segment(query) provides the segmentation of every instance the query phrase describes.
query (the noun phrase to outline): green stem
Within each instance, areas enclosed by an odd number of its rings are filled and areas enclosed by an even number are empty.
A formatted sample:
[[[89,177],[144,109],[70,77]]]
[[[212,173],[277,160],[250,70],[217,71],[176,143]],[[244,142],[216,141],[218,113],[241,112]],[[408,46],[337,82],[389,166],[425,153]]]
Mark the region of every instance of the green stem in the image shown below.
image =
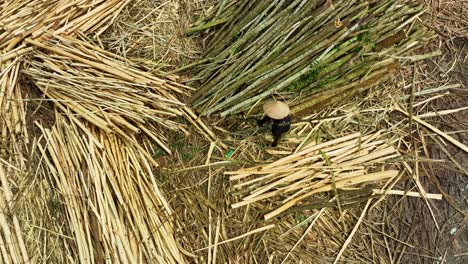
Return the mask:
[[[223,24],[232,19],[232,17],[227,17],[223,18],[208,22],[208,23],[198,26],[190,28],[189,28],[184,32],[187,34],[192,34],[196,32],[205,30],[209,28]]]

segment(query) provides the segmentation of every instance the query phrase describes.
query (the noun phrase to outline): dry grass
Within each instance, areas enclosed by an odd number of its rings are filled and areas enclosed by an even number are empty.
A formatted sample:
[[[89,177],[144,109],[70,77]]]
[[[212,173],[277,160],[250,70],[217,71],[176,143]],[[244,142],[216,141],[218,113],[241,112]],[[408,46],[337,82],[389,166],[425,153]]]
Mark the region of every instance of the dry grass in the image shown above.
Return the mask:
[[[212,6],[213,0],[191,1],[185,0],[181,1],[177,0],[162,1],[146,0],[142,0],[133,2],[122,10],[122,14],[114,22],[108,31],[100,37],[100,41],[105,48],[110,51],[125,58],[128,58],[137,62],[143,61],[148,64],[155,70],[170,70],[183,65],[197,59],[202,52],[204,40],[198,36],[185,36],[185,29],[201,18],[205,17]]]
[[[215,165],[211,168],[172,171],[173,167],[191,167],[206,163],[210,143],[192,138],[190,147],[184,146],[183,152],[193,149],[199,154],[186,163],[183,156],[179,156],[178,166],[171,162],[161,175],[172,175],[164,186],[168,193],[175,193],[174,199],[170,201],[181,222],[188,223],[179,229],[179,238],[187,249],[191,249],[198,256],[193,261],[203,263],[216,257],[219,262],[263,263],[267,262],[280,263],[288,255],[287,263],[297,263],[332,262],[361,215],[365,202],[369,200],[369,193],[357,192],[343,193],[343,214],[339,210],[335,202],[328,202],[333,196],[319,195],[274,221],[276,228],[235,241],[220,245],[216,249],[197,251],[214,243],[238,236],[268,224],[263,218],[271,204],[267,203],[260,206],[251,206],[234,209],[229,207],[241,197],[222,174],[223,170]],[[443,165],[447,162],[431,156],[419,157],[419,163],[415,165],[412,136],[408,136],[410,122],[407,117],[392,109],[395,103],[404,103],[407,99],[402,83],[377,87],[364,97],[357,98],[339,107],[328,108],[311,116],[302,122],[296,122],[292,131],[277,149],[261,148],[268,139],[264,136],[266,131],[257,129],[252,119],[224,121],[219,124],[227,129],[237,127],[242,129],[225,135],[231,149],[235,150],[232,158],[236,161],[225,167],[229,170],[275,160],[296,149],[312,130],[312,138],[332,139],[356,131],[367,132],[384,129],[399,141],[394,144],[402,154],[402,158],[387,166],[401,168],[404,172],[392,188],[414,192],[419,196],[423,193],[441,193],[439,189],[428,183],[428,178],[422,175],[412,179],[412,169],[420,164]],[[400,262],[405,263],[417,260],[431,262],[443,255],[443,251],[434,251],[433,237],[442,237],[428,233],[425,228],[433,223],[433,214],[438,218],[440,213],[435,208],[440,207],[444,202],[404,196],[389,196],[381,201],[379,195],[373,199],[380,202],[369,209],[342,257],[348,261],[359,263],[385,263]],[[214,152],[209,163],[223,161],[226,153]],[[326,208],[311,229],[307,230],[308,226],[322,209]],[[291,232],[286,232],[299,223],[303,223]],[[421,210],[418,214],[412,212]]]
[[[468,18],[467,16],[468,12],[468,8],[466,2],[462,1],[448,0],[425,0],[424,2],[430,7],[432,18],[430,25],[436,29],[439,34],[446,40],[452,40],[453,38],[457,38],[466,39],[468,36]]]
[[[442,38],[426,53],[442,47],[443,55],[435,58],[404,67],[392,84],[376,87],[363,97],[357,97],[338,107],[328,108],[307,118],[314,128],[312,138],[335,138],[348,132],[364,132],[385,129],[399,139],[396,144],[403,155],[400,161],[404,174],[394,188],[421,193],[443,193],[444,202],[397,196],[390,196],[368,210],[367,214],[343,255],[348,262],[365,263],[430,263],[437,261],[451,261],[463,263],[466,237],[464,211],[466,204],[462,199],[465,185],[466,165],[466,154],[437,134],[394,110],[394,105],[398,103],[405,107],[405,112],[417,115],[447,133],[459,142],[465,143],[466,93],[463,64],[466,54],[465,47],[458,47],[453,54],[444,45],[453,46]],[[315,197],[315,206],[303,207],[275,221],[277,228],[236,241],[221,245],[214,251],[197,251],[196,262],[203,263],[216,258],[218,262],[249,263],[280,263],[288,256],[286,263],[301,263],[333,262],[337,253],[358,221],[368,198],[352,193],[348,196],[358,201],[345,206],[345,214],[341,214],[334,203],[326,203],[330,197]],[[237,194],[221,174],[222,170],[214,167],[210,170],[202,169],[176,173],[182,177],[180,183],[174,182],[177,195],[172,203],[182,221],[191,224],[181,228],[180,233],[185,246],[194,250],[243,234],[267,224],[261,221],[266,211],[260,207],[252,207],[233,210],[229,208]],[[226,141],[234,152],[233,158],[246,166],[272,161],[295,149],[306,136],[308,131],[300,131],[301,123],[296,122],[293,130],[277,150],[264,148],[266,129],[257,129],[252,119],[240,120],[232,117],[216,124],[231,132],[225,134]],[[204,164],[209,147],[206,142],[199,158],[192,161],[193,165]],[[321,207],[327,207],[309,231],[310,224],[320,211]],[[440,72],[440,63],[456,67]],[[217,153],[216,160],[223,160],[226,153]],[[305,222],[292,232],[284,233],[301,222]],[[412,92],[412,78],[415,73],[415,85]],[[230,170],[242,165],[231,164]],[[453,109],[452,113],[438,112]],[[452,120],[446,125],[441,120]],[[207,195],[208,188],[214,192]],[[444,174],[453,178],[445,179]]]
[[[416,200],[392,199],[386,202],[393,211],[388,220],[394,223],[391,231],[398,237],[419,245],[419,248],[406,248],[407,255],[402,257],[402,262],[417,261],[421,263],[434,263],[435,259],[441,263],[465,263],[467,259],[466,253],[468,249],[468,233],[466,227],[466,209],[468,205],[465,198],[467,194],[468,157],[466,152],[462,151],[432,131],[418,124],[412,123],[406,140],[412,143],[407,151],[412,152],[412,168],[421,175],[421,184],[427,190],[442,193],[445,201],[441,203],[429,203],[431,210],[424,201]],[[412,76],[415,75],[414,92],[429,91],[434,88],[442,87],[441,90],[414,97],[413,115],[429,115],[423,119],[440,130],[447,132],[458,141],[466,143],[468,138],[466,121],[468,117],[467,107],[468,97],[467,77],[468,72],[466,64],[468,58],[466,42],[468,29],[466,20],[467,8],[463,1],[427,1],[431,11],[432,19],[430,24],[439,34],[440,38],[426,47],[428,51],[438,49],[442,49],[442,56],[418,63],[413,67],[407,67],[405,72],[402,72],[402,78],[407,84],[411,83]],[[422,159],[432,159],[440,162],[423,162]],[[448,109],[456,109],[453,113],[443,113]],[[392,248],[402,248],[394,242]],[[412,89],[408,87],[408,93]]]

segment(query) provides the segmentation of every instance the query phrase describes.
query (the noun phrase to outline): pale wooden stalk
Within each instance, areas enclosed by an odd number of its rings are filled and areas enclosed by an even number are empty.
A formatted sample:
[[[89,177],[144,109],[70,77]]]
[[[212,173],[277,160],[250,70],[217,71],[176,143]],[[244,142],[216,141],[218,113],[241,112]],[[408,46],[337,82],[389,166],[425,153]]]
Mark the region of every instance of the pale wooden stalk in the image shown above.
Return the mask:
[[[429,199],[442,200],[443,198],[442,194],[425,193],[425,197],[424,197],[418,192],[407,191],[397,190],[387,190],[377,189],[373,189],[373,191],[375,194],[384,195],[395,195],[411,197],[423,198]]]
[[[213,244],[211,247],[212,247],[227,243],[243,238],[251,235],[257,233],[261,232],[274,228],[275,226],[274,224],[270,224],[270,225],[258,228],[250,231],[246,233],[236,237],[226,240],[216,243],[218,244]],[[197,252],[208,249],[210,247],[205,247],[205,248],[198,249],[193,252]]]
[[[363,220],[372,201],[372,199],[369,199],[364,208],[356,224],[348,237],[337,255],[333,263],[334,264],[336,264],[339,260],[346,249],[348,245],[351,241],[353,237],[360,225]]]
[[[28,255],[27,250],[22,237],[21,230],[18,219],[15,213],[12,216],[13,225],[15,233],[15,235],[20,254],[18,254],[22,259],[21,263],[22,262],[27,262],[30,260]],[[13,194],[12,194],[10,189],[8,180],[5,171],[1,165],[0,168],[0,179],[2,183],[3,189],[4,198],[6,203],[4,207],[1,208],[6,208],[10,209],[12,201]]]

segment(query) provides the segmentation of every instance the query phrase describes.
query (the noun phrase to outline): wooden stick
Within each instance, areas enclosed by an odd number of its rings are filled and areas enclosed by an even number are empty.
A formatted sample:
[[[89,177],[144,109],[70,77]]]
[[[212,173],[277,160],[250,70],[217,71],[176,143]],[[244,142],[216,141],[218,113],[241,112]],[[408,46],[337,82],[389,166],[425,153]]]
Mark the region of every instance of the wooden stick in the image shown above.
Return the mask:
[[[229,239],[216,243],[212,244],[211,247],[219,246],[220,245],[234,241],[251,235],[257,233],[265,231],[275,227],[275,225],[274,224],[270,224],[270,225],[258,228],[254,230],[248,232],[239,236]],[[193,252],[193,253],[205,250],[206,250],[210,247],[203,247],[205,248],[198,249],[194,251]]]
[[[397,190],[387,190],[377,189],[373,189],[373,193],[375,194],[396,195],[412,197],[425,198],[429,199],[442,200],[443,198],[442,194],[425,193],[424,197],[418,192],[409,191]]]
[[[339,260],[346,249],[348,245],[351,241],[353,237],[360,225],[364,218],[364,217],[366,214],[370,204],[372,201],[372,199],[369,199],[360,216],[357,223],[356,224],[345,242],[337,255],[333,263],[334,264],[336,264]]]

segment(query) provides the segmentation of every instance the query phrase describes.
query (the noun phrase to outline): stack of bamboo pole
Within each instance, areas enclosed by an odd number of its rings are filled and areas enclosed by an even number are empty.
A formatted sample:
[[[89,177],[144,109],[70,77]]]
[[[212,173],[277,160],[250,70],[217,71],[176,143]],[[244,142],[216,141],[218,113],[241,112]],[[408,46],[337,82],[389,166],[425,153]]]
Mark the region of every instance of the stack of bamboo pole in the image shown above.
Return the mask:
[[[234,186],[244,192],[249,192],[238,202],[231,205],[235,208],[263,201],[277,201],[277,208],[265,215],[265,219],[269,219],[278,215],[316,194],[331,191],[337,193],[337,189],[341,189],[375,183],[387,182],[395,178],[398,174],[398,170],[386,170],[370,171],[377,165],[381,164],[388,160],[399,156],[395,148],[382,137],[382,131],[373,134],[363,135],[355,133],[318,144],[314,142],[304,146],[300,151],[279,159],[271,163],[224,173],[230,175],[230,180],[237,182]],[[340,197],[336,197],[338,204]]]
[[[168,118],[182,115],[183,104],[178,101],[171,93],[186,93],[185,87],[169,80],[164,80],[127,65],[123,59],[77,39],[57,36],[46,44],[31,40],[25,41],[48,52],[44,53],[38,50],[33,54],[32,61],[24,72],[47,97],[54,100],[56,106],[62,109],[71,109],[77,117],[86,120],[107,133],[114,132],[125,138],[130,139],[132,134],[143,133],[149,136],[167,152],[171,153],[165,143],[166,139],[160,128],[185,131],[184,127]],[[78,118],[75,122],[80,122]]]
[[[193,79],[202,81],[201,87],[188,101],[203,115],[218,113],[225,116],[250,110],[263,100],[275,93],[281,93],[288,99],[294,100],[291,104],[293,113],[301,115],[313,108],[316,109],[342,100],[351,95],[358,93],[389,79],[399,67],[401,57],[419,46],[425,40],[433,35],[417,20],[425,11],[421,5],[412,0],[328,1],[323,0],[307,1],[298,0],[290,1],[258,1],[229,1],[223,5],[215,17],[206,26],[222,24],[206,50],[203,60],[192,66],[200,73]]]
[[[105,260],[110,263],[141,263],[145,262],[168,263],[184,263],[173,234],[171,216],[172,210],[156,185],[152,167],[146,157],[132,144],[116,135],[111,134],[91,126],[84,129],[73,123],[71,116],[65,117],[57,115],[56,125],[51,129],[47,129],[37,124],[44,136],[45,144],[40,144],[43,177],[48,178],[63,196],[69,231],[68,236],[73,237],[76,244],[76,260],[80,263],[99,263]]]
[[[211,141],[216,141],[216,135],[193,112],[175,97],[185,93],[192,88],[178,84],[171,77],[159,78],[136,66],[131,62],[108,52],[84,40],[81,33],[96,35],[103,33],[130,0],[90,0],[0,1],[0,130],[0,175],[2,183],[0,202],[3,208],[0,214],[0,246],[2,263],[25,263],[29,261],[77,261],[81,263],[110,262],[139,263],[146,262],[169,263],[184,263],[180,249],[175,242],[172,226],[171,210],[158,188],[152,170],[157,164],[151,156],[150,146],[140,144],[150,140],[169,152],[163,130],[183,131],[185,127],[169,118],[183,116]],[[65,222],[49,225],[59,229],[49,230],[34,221],[45,222],[24,210],[12,210],[22,204],[9,187],[14,184],[21,194],[23,182],[47,185],[59,200],[55,214],[46,212],[46,221],[65,220]],[[49,117],[53,124],[33,123],[27,119],[28,99],[33,84],[44,94],[44,99],[53,103],[56,114]],[[62,239],[41,235],[45,241],[35,241],[35,234],[44,232],[57,235]],[[33,191],[40,187],[28,186],[26,190]],[[22,237],[25,231],[31,239],[26,240]],[[41,201],[36,204],[48,205],[49,201]],[[44,206],[45,212],[52,209]],[[35,199],[48,199],[44,196]],[[40,128],[39,133],[33,126]]]
[[[113,19],[117,16],[122,8],[130,2],[130,0],[123,1],[117,0],[108,1],[104,0],[92,1],[94,0],[55,0],[43,1],[35,0],[31,1],[25,0],[17,1],[0,1],[0,9],[2,12],[0,15],[0,26],[2,33],[0,36],[0,46],[2,53],[2,60],[5,61],[16,57],[21,54],[27,53],[29,49],[23,41],[26,37],[41,41],[45,39],[44,34],[47,31],[52,31],[58,34],[74,34],[79,31],[84,32],[93,32],[102,33]]]
[[[0,203],[2,204],[0,236],[2,263],[26,263],[30,261],[32,250],[23,238],[22,222],[18,216],[18,211],[14,211],[16,204],[16,196],[11,189],[23,181],[30,170],[31,162],[26,154],[30,148],[31,140],[26,119],[26,104],[24,95],[28,93],[26,85],[20,81],[22,77],[22,63],[27,55],[33,50],[24,43],[24,38],[31,38],[41,42],[45,39],[43,35],[45,30],[58,31],[62,34],[71,34],[75,31],[89,31],[101,28],[118,14],[118,10],[130,1],[95,1],[91,0],[71,1],[58,0],[42,1],[20,0],[16,1],[0,1],[0,111],[0,139],[2,147],[0,149],[0,172],[2,180],[2,187],[0,191]]]

